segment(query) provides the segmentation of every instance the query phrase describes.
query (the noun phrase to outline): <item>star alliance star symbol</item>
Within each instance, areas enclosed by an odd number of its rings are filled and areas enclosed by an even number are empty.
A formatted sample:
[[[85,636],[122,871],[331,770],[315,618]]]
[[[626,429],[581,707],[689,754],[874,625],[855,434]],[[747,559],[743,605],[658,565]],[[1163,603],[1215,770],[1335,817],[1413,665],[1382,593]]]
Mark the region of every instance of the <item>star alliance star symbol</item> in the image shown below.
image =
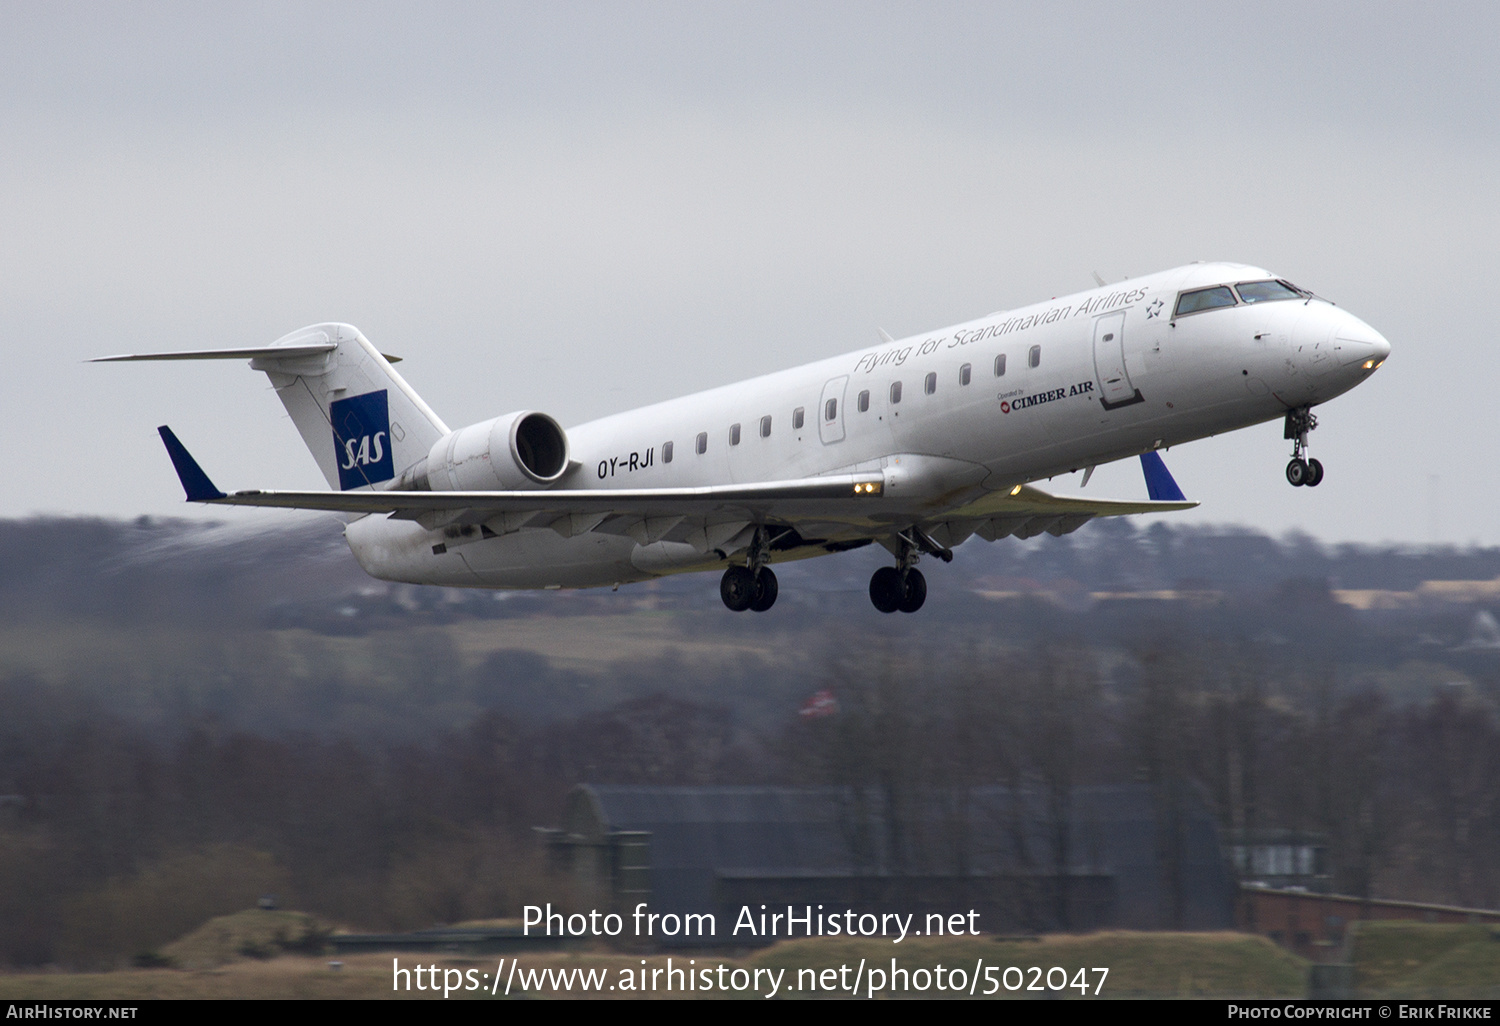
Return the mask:
[[[1154,302],[1147,307],[1147,319],[1153,319],[1159,315],[1163,305],[1163,301],[1158,297]]]

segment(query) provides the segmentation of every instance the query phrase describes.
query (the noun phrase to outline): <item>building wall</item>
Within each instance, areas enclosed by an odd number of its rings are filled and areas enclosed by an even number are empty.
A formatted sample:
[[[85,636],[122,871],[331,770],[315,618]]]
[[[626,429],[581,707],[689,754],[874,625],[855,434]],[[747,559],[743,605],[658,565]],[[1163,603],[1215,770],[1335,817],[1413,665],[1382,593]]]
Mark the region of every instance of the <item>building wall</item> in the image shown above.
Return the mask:
[[[1500,923],[1500,910],[1471,909],[1431,904],[1251,887],[1241,888],[1236,910],[1236,921],[1239,929],[1260,934],[1304,957],[1317,961],[1342,961],[1347,928],[1351,922],[1391,920],[1437,923]]]

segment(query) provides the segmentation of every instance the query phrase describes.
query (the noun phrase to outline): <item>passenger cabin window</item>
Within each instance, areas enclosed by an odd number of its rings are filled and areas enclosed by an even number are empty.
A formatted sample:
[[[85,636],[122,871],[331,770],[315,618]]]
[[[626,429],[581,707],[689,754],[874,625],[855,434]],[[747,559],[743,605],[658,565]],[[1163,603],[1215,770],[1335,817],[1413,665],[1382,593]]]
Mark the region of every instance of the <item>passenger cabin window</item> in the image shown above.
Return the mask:
[[[804,407],[799,407],[794,410],[792,420],[793,427],[796,431],[802,429],[804,425]]]
[[[1005,375],[1006,367],[1006,354],[1002,353],[996,356],[994,363],[994,376],[1000,377]]]
[[[674,445],[672,441],[665,441],[662,446],[663,463],[668,463],[672,462]]]
[[[772,426],[772,418],[769,414],[760,418],[760,433],[761,437],[766,438],[770,437]]]
[[[837,398],[829,398],[825,405],[825,421],[831,422],[837,419]]]
[[[708,439],[707,432],[701,432],[697,435],[696,442],[696,450],[697,454],[702,455],[706,453],[707,443]]]
[[[1266,301],[1301,299],[1305,297],[1288,283],[1280,281],[1239,282],[1235,287],[1242,302],[1249,304]]]
[[[731,425],[729,437],[731,446],[736,446],[740,444],[741,432],[741,426],[738,422]]]
[[[930,396],[935,393],[937,384],[937,376],[936,372],[931,372],[926,375],[924,382],[924,392]]]
[[[1028,364],[1030,368],[1036,368],[1040,365],[1041,349],[1040,345],[1035,345],[1030,348],[1028,355]]]
[[[966,363],[962,365],[959,371],[959,382],[961,386],[967,386],[971,383],[972,366]]]
[[[1236,302],[1233,292],[1228,286],[1218,286],[1184,293],[1179,297],[1173,317],[1217,308],[1233,306]]]
[[[860,413],[868,412],[870,400],[870,394],[868,390],[863,390],[858,394],[857,407]]]
[[[900,404],[902,393],[902,384],[899,380],[891,384],[890,389],[890,404]]]

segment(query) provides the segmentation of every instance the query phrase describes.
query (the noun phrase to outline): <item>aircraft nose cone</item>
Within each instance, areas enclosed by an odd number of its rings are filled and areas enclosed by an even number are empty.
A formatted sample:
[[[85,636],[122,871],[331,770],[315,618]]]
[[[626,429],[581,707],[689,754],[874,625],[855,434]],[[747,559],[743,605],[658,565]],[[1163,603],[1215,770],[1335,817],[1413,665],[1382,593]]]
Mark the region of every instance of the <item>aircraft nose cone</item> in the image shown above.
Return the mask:
[[[1337,347],[1339,362],[1344,364],[1359,363],[1366,371],[1376,368],[1390,355],[1391,347],[1387,339],[1377,331],[1353,315],[1340,311],[1341,315],[1334,332],[1334,343]]]

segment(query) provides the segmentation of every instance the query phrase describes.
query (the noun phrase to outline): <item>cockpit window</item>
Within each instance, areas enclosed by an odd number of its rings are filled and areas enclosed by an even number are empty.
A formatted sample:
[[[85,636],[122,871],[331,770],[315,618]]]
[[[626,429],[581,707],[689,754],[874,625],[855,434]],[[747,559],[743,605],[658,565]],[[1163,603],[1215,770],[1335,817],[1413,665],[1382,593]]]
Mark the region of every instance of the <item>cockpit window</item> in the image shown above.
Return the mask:
[[[1265,301],[1299,299],[1304,298],[1302,294],[1288,283],[1280,281],[1239,282],[1236,287],[1242,302],[1249,304]]]
[[[1175,310],[1174,317],[1216,308],[1236,305],[1234,294],[1228,286],[1217,286],[1184,293],[1179,297]]]

